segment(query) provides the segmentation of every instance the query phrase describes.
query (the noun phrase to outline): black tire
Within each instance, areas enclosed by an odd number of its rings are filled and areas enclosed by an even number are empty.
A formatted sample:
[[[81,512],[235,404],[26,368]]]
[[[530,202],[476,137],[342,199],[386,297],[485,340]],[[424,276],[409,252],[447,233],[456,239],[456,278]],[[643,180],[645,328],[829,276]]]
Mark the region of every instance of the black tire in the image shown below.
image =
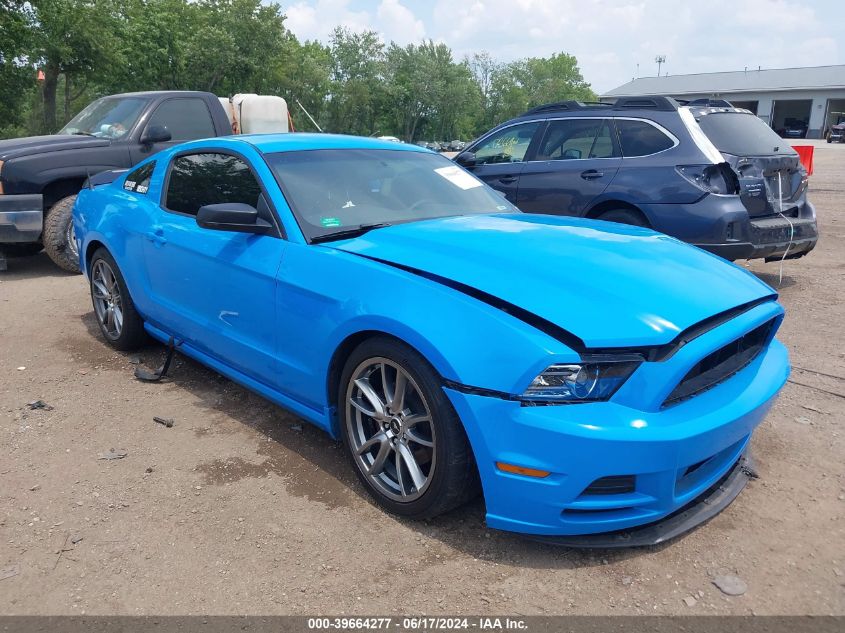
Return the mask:
[[[365,341],[352,352],[344,365],[338,390],[338,415],[345,451],[358,477],[378,504],[391,513],[414,519],[431,518],[458,507],[478,495],[480,488],[477,470],[473,454],[461,422],[442,388],[442,381],[438,374],[420,354],[400,341],[386,337],[375,337]],[[385,358],[403,369],[427,404],[431,415],[431,433],[428,437],[434,440],[432,464],[422,496],[410,501],[398,501],[383,493],[364,471],[356,456],[353,446],[356,422],[348,423],[352,409],[348,402],[347,394],[354,388],[350,386],[354,374],[363,364]]]
[[[4,253],[7,257],[13,258],[34,256],[43,250],[43,245],[39,242],[35,242],[33,243],[13,243],[0,245],[0,252]]]
[[[624,224],[646,228],[650,228],[649,224],[641,214],[634,210],[621,208],[623,209],[614,209],[604,212],[596,218],[600,220]]]
[[[108,343],[116,349],[123,351],[133,351],[142,346],[148,338],[143,326],[143,321],[135,308],[122,274],[111,254],[104,248],[99,248],[94,253],[90,260],[89,278],[90,282],[90,289],[95,317],[102,334]],[[122,322],[119,332],[110,331],[107,325],[107,320],[102,316],[98,306],[98,299],[95,295],[95,275],[98,270],[98,263],[103,261],[112,272],[119,292],[119,301],[122,317]]]
[[[72,210],[77,196],[75,194],[61,199],[50,208],[45,218],[42,238],[44,249],[53,262],[66,271],[80,274],[79,259],[75,244],[70,239],[72,223]]]

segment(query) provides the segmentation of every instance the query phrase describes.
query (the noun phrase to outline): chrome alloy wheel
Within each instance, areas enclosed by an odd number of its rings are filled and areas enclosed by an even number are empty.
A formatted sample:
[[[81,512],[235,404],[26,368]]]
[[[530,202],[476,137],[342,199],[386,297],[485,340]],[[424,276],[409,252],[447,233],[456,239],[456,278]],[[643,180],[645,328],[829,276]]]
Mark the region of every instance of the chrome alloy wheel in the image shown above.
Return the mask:
[[[101,327],[108,338],[114,340],[120,337],[123,327],[123,304],[119,286],[114,272],[110,265],[103,259],[99,259],[93,264],[91,280],[93,300],[96,314]]]
[[[346,392],[346,420],[348,436],[356,465],[380,493],[396,501],[411,502],[423,495],[431,482],[435,469],[435,432],[430,409],[420,389],[411,376],[396,363],[386,358],[378,357],[365,360],[352,373]]]

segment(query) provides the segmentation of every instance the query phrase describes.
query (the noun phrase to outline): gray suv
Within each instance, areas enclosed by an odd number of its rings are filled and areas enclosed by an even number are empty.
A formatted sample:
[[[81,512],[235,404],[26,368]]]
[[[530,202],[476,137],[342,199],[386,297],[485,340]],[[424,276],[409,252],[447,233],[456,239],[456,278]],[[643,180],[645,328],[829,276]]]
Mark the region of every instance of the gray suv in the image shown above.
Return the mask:
[[[793,147],[753,114],[723,101],[701,101],[682,103],[666,97],[628,97],[609,103],[561,102],[538,107],[487,132],[454,158],[457,162],[501,192],[524,212],[580,216],[650,227],[731,260],[761,258],[769,260],[800,257],[813,250],[818,238],[815,209],[807,199],[807,175]]]

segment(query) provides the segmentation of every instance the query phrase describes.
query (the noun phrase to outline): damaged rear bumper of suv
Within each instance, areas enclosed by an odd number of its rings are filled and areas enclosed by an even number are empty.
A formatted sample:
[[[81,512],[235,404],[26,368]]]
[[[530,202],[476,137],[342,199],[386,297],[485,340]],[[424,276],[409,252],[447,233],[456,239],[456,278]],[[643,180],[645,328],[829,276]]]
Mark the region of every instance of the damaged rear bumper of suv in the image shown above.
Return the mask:
[[[818,240],[817,220],[776,216],[749,220],[747,227],[748,241],[726,242],[719,244],[696,244],[701,248],[705,249],[726,259],[735,260],[763,258],[768,261],[784,258],[792,259],[804,256],[814,249]]]
[[[812,251],[818,240],[818,233],[815,209],[809,201],[786,208],[783,215],[775,214],[760,216],[750,216],[739,196],[707,195],[696,203],[680,205],[662,204],[640,205],[656,230],[666,232],[663,227],[670,227],[675,217],[680,213],[689,218],[680,231],[676,228],[671,235],[728,260],[738,260],[764,258],[768,260],[779,259],[785,255],[789,259],[800,257]]]

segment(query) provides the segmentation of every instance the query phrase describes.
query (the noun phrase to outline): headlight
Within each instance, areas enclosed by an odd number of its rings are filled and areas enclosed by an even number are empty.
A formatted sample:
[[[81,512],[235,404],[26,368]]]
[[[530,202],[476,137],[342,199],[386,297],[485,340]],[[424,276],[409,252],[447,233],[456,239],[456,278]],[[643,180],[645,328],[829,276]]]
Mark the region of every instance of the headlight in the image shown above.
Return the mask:
[[[523,401],[536,402],[552,402],[569,403],[608,400],[633,372],[642,361],[622,361],[589,362],[577,364],[559,364],[550,366],[534,379],[522,396]]]

